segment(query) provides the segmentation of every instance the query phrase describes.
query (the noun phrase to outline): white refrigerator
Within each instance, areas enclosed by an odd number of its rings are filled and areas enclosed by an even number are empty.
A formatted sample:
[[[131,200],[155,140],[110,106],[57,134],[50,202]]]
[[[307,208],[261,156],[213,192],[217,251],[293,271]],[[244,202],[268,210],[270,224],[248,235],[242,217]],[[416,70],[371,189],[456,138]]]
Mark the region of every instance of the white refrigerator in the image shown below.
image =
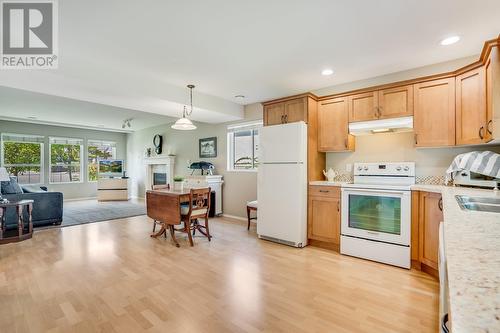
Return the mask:
[[[287,124],[263,127],[260,131],[259,154],[258,185],[257,195],[258,199],[257,224],[257,233],[260,238],[296,247],[303,247],[307,245],[307,125],[303,122],[296,122]]]

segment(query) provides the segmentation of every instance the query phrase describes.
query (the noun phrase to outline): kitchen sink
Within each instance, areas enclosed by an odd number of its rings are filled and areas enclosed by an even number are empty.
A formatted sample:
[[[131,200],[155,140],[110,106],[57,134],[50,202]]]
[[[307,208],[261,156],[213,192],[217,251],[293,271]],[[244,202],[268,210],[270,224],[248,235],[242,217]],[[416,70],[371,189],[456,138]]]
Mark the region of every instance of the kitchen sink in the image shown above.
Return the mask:
[[[500,198],[488,197],[474,197],[459,195],[455,195],[456,199],[458,203],[463,210],[470,210],[488,212],[500,213]]]

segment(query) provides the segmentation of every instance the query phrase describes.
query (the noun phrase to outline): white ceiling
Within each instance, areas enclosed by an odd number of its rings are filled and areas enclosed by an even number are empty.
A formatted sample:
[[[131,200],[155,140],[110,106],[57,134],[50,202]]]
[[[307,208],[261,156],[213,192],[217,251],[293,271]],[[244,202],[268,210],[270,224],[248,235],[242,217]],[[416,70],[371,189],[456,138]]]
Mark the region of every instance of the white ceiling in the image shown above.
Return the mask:
[[[59,69],[54,71],[2,71],[0,77],[0,85],[169,116],[179,116],[183,105],[188,99],[187,83],[196,84],[194,120],[215,123],[243,118],[242,105],[270,99],[478,54],[485,40],[496,37],[500,32],[500,0],[377,0],[344,0],[340,1],[324,0],[302,1],[274,0],[237,1],[231,0],[183,1],[59,0]],[[459,43],[446,47],[439,46],[440,39],[455,34],[462,36]],[[327,78],[320,75],[321,70],[328,67],[336,72]],[[244,94],[246,99],[234,99],[237,94]]]

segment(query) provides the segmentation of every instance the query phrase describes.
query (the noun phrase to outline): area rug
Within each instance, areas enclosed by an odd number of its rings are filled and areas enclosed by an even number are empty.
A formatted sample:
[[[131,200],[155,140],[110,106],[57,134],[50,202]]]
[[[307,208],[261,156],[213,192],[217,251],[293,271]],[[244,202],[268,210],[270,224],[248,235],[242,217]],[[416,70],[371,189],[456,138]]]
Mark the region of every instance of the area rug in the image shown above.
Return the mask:
[[[39,229],[58,227],[63,227],[82,224],[98,222],[118,219],[142,215],[146,215],[146,209],[144,201],[121,201],[99,202],[96,200],[82,200],[80,201],[70,201],[64,202],[63,211],[63,223],[59,226],[43,226]]]

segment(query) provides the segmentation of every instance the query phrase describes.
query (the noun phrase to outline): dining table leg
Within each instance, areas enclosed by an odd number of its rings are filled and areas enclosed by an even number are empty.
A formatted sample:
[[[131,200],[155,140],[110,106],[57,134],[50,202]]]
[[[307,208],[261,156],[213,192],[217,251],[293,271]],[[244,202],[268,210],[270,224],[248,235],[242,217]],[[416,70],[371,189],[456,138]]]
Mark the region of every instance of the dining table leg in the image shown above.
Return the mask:
[[[160,230],[157,232],[150,235],[151,237],[156,238],[166,233],[166,228],[164,223],[162,223],[161,226]]]
[[[173,225],[169,225],[169,228],[172,239],[176,247],[180,247],[180,246],[176,239],[175,234],[175,230]]]

